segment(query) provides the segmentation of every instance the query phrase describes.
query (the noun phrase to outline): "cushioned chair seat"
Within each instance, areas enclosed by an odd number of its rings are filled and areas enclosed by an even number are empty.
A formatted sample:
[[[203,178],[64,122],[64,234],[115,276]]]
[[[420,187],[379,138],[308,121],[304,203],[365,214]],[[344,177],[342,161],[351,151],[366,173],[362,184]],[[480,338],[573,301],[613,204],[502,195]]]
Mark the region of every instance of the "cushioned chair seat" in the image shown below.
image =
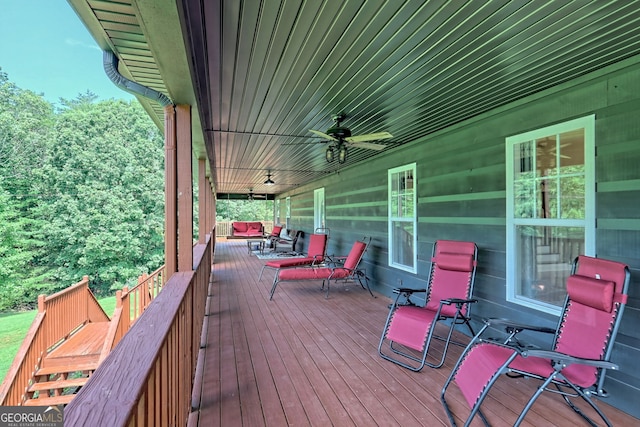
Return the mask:
[[[311,234],[309,241],[309,245],[306,257],[302,258],[281,259],[268,261],[261,270],[258,280],[261,280],[265,268],[269,268],[278,270],[281,269],[309,265],[318,265],[324,262],[326,251],[326,247],[328,235],[322,234]]]
[[[459,325],[466,325],[470,334],[474,335],[467,307],[476,300],[471,299],[476,268],[477,248],[474,242],[439,240],[434,245],[427,289],[396,289],[397,296],[389,311],[378,348],[379,355],[383,358],[413,371],[420,371],[425,365],[435,368],[441,367],[444,363],[448,348],[451,343],[460,344],[451,340],[454,328]],[[411,301],[411,294],[418,293],[426,293],[425,306],[419,306]],[[430,351],[433,338],[444,341],[443,351]],[[433,334],[438,322],[448,329],[447,333]]]
[[[441,392],[441,401],[450,420],[454,425],[454,416],[445,396],[450,385],[455,383],[462,393],[470,408],[465,426],[478,414],[487,425],[488,422],[480,407],[499,376],[504,374],[538,380],[539,386],[524,406],[513,425],[520,425],[540,394],[547,391],[562,395],[565,402],[591,425],[600,425],[590,418],[596,413],[607,426],[613,426],[590,396],[607,397],[604,385],[606,369],[618,369],[617,365],[610,363],[613,344],[627,298],[630,275],[629,268],[622,263],[580,255],[574,262],[571,275],[567,280],[567,296],[556,329],[515,323],[504,319],[487,319],[482,329],[473,339],[454,367]],[[539,332],[553,334],[553,342],[549,349],[523,347],[516,335],[521,331]],[[505,336],[500,341],[482,336],[491,327],[491,337],[498,328],[504,328]],[[580,398],[594,411],[584,411],[571,400]]]
[[[326,297],[328,297],[330,281],[341,279],[357,279],[364,289],[361,277],[367,280],[366,275],[360,273],[358,266],[370,242],[371,238],[367,238],[363,241],[356,241],[348,255],[344,260],[344,264],[339,266],[329,267],[302,267],[281,269],[276,273],[270,295],[270,299],[272,299],[277,286],[281,281],[298,281],[321,280],[323,289],[326,283]],[[367,289],[370,291],[367,281]]]
[[[265,265],[272,268],[276,269],[292,267],[308,265],[314,262],[314,257],[305,257],[304,258],[282,259],[272,260],[268,261]]]
[[[312,267],[308,268],[299,268],[282,270],[279,275],[280,281],[310,280],[322,280],[330,278],[335,279],[343,278],[349,275],[349,270],[340,268],[336,269],[327,267],[315,268]]]

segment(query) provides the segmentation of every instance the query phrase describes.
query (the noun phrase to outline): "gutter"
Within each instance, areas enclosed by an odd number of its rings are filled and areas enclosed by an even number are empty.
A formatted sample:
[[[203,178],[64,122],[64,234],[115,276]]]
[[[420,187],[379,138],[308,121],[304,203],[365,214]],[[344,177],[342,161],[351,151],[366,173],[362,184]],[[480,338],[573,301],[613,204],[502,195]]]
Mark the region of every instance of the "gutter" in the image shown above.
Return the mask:
[[[119,88],[127,92],[135,95],[139,95],[157,102],[163,107],[174,104],[166,95],[151,88],[144,86],[125,77],[118,72],[118,58],[114,53],[108,50],[103,50],[103,65],[105,72],[111,81]]]

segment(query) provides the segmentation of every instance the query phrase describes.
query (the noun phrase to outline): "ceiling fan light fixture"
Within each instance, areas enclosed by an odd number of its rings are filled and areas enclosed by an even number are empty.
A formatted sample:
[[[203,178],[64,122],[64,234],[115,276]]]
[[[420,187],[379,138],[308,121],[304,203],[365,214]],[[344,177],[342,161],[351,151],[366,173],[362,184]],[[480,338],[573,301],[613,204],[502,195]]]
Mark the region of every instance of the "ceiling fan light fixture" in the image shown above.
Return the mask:
[[[330,163],[335,159],[335,153],[333,147],[329,146],[331,147],[328,147],[325,153],[325,157],[327,162]]]
[[[338,154],[338,162],[341,164],[345,163],[345,162],[347,158],[347,150],[346,146],[342,145],[339,147]]]
[[[266,185],[270,186],[275,185],[275,180],[274,182],[271,178],[271,175],[270,170],[267,175],[267,180],[263,183]]]

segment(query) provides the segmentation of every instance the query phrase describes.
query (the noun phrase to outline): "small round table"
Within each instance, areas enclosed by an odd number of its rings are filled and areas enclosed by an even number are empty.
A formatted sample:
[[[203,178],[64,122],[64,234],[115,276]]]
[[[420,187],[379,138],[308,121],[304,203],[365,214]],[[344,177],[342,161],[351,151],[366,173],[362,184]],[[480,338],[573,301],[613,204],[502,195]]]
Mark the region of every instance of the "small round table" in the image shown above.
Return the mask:
[[[265,241],[264,239],[247,239],[248,254],[251,254],[253,250],[259,250],[262,255],[264,253]]]

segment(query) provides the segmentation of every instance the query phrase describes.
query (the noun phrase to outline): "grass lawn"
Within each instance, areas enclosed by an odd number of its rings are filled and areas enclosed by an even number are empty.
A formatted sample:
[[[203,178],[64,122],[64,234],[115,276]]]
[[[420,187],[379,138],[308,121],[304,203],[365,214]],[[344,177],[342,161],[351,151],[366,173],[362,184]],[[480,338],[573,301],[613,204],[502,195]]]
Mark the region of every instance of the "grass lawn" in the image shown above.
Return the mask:
[[[32,311],[13,313],[0,313],[0,378],[4,378],[10,367],[16,354],[22,343],[37,313],[37,309]],[[113,314],[116,302],[115,295],[98,300],[100,304],[109,316]]]

